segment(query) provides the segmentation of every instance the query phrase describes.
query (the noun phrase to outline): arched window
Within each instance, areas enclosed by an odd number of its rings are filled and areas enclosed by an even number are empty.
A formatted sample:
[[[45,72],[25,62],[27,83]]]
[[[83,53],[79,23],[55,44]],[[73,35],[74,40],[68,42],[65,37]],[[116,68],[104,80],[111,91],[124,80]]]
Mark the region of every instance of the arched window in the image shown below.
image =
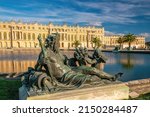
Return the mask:
[[[20,39],[20,36],[18,31],[17,34],[17,39]]]
[[[28,33],[28,40],[31,40],[31,35],[32,34]]]
[[[26,33],[23,34],[23,39],[27,40],[26,39]]]
[[[8,33],[4,32],[4,37],[5,41],[7,38],[7,34]]]
[[[20,44],[21,43],[17,42],[18,46],[18,48],[20,48]]]
[[[62,47],[64,47],[64,43],[62,43]]]
[[[32,39],[35,40],[35,34],[33,32],[32,37]]]
[[[70,35],[68,35],[68,41],[70,41]]]

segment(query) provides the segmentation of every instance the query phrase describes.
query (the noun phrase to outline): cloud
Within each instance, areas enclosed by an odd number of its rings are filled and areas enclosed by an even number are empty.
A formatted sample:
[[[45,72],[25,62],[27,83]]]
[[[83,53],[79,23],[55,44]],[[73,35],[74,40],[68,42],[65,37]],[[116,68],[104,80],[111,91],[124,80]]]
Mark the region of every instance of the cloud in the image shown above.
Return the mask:
[[[150,33],[148,33],[144,32],[146,33],[141,33],[140,35],[145,37],[146,39],[146,41],[150,41]]]
[[[128,24],[136,23],[140,22],[134,17],[141,15],[150,15],[150,9],[149,4],[146,4],[148,0],[142,0],[142,2],[139,0],[133,1],[135,0],[129,1],[131,0],[119,0],[116,2],[109,0],[107,2],[103,0],[102,1],[86,0],[88,1],[78,0],[71,1],[69,0],[65,0],[47,1],[40,2],[34,0],[33,2],[32,0],[29,2],[24,2],[11,8],[7,7],[7,8],[0,7],[0,17],[8,20],[14,18],[14,20],[18,20],[19,19],[27,21],[32,21],[34,20],[42,23],[46,23],[50,21],[60,23],[64,22],[74,24],[82,24],[87,25],[100,26],[104,23]],[[60,1],[63,4],[59,4]]]
[[[50,8],[40,9],[37,10],[17,12],[18,11],[14,10],[8,8],[0,12],[7,13],[11,14],[12,15],[5,14],[1,14],[0,17],[4,20],[11,20],[9,19],[17,20],[19,19],[25,21],[37,21],[42,23],[46,23],[50,21],[55,22],[61,22],[59,23],[66,22],[72,22],[70,23],[75,24],[84,23],[85,25],[100,26],[102,25],[100,21],[100,17],[95,13],[82,12],[74,10],[67,8],[56,9],[54,7],[52,11]],[[9,12],[10,11],[12,12]]]
[[[0,7],[0,13],[6,14],[10,13],[8,14],[20,15],[18,14],[23,14],[23,13],[13,9],[8,8]]]
[[[121,33],[113,32],[109,31],[105,31],[105,35],[107,36],[116,35],[120,35],[120,36],[125,34]]]
[[[30,17],[16,16],[1,16],[1,20],[5,21],[9,21],[13,20],[17,21],[22,20],[20,21],[32,23],[32,22],[45,23],[43,24],[50,22],[50,21],[53,22],[62,22],[62,20],[60,19],[51,19],[51,20],[47,18],[34,17]]]
[[[92,9],[100,11],[99,12],[99,16],[103,17],[102,18],[101,22],[110,22],[120,24],[137,23],[138,21],[135,17],[143,15],[150,15],[149,11],[150,9],[150,4],[147,3],[150,3],[148,0],[141,1],[139,0],[135,2],[130,2],[130,0],[124,0],[112,1],[110,0],[106,2],[104,0],[103,2],[101,1],[96,2],[90,1],[91,2],[87,1],[88,2],[78,1],[76,2],[77,4],[88,9]]]

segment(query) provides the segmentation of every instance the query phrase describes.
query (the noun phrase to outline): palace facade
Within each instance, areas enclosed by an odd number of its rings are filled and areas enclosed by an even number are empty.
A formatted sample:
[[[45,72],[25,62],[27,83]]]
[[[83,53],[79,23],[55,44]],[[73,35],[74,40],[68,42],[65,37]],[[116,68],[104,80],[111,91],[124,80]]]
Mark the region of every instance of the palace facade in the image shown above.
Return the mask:
[[[74,45],[73,44],[75,40],[79,40],[80,41],[82,45],[80,46],[85,47],[89,48],[87,49],[92,49],[92,45],[91,40],[93,37],[98,37],[104,46],[115,46],[119,45],[117,42],[118,37],[119,39],[119,35],[115,36],[105,36],[104,33],[104,28],[88,27],[81,27],[77,25],[75,26],[67,26],[66,24],[59,26],[61,25],[54,25],[51,23],[50,23],[47,25],[40,24],[36,23],[28,23],[16,22],[12,21],[10,22],[0,22],[0,48],[38,48],[39,46],[39,44],[37,38],[39,34],[41,35],[44,40],[47,36],[49,34],[58,32],[60,35],[60,49],[74,49]],[[138,37],[137,35],[136,40],[133,44],[132,42],[132,47],[140,48],[144,48],[145,46],[145,37],[139,36]],[[128,45],[129,44],[125,43],[124,42],[123,47],[127,47]]]

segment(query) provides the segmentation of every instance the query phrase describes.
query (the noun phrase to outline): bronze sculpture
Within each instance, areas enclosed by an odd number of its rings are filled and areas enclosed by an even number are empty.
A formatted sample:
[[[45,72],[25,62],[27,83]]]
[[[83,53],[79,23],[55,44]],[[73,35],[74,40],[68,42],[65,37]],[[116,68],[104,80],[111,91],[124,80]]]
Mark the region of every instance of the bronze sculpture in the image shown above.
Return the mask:
[[[38,38],[41,48],[41,52],[38,59],[37,63],[34,68],[30,68],[27,72],[22,75],[22,82],[23,84],[27,89],[29,95],[34,95],[53,92],[64,90],[66,90],[75,89],[80,87],[84,87],[84,85],[90,85],[94,82],[95,83],[99,83],[104,80],[102,79],[112,82],[116,81],[117,78],[122,76],[122,72],[115,75],[114,76],[97,69],[94,67],[97,63],[102,62],[106,62],[106,58],[104,56],[102,57],[98,49],[94,51],[94,53],[92,57],[89,56],[87,50],[80,47],[80,51],[77,47],[74,56],[76,61],[79,62],[79,67],[78,65],[74,66],[69,66],[68,63],[69,59],[66,56],[62,55],[59,49],[59,33],[55,33],[48,36],[44,44],[42,44],[42,40],[40,36]],[[86,62],[87,62],[91,65],[87,66]]]

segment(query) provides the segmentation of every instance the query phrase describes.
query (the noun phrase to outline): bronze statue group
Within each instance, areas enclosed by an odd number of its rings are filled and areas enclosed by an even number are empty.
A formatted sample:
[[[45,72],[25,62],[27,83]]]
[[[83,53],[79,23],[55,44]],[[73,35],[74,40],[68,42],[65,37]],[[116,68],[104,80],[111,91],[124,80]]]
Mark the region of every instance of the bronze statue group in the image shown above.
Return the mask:
[[[64,56],[59,49],[59,36],[58,32],[53,34],[49,35],[46,39],[44,43],[42,43],[42,40],[40,36],[38,38],[41,48],[41,51],[38,58],[37,63],[34,68],[29,67],[27,72],[26,72],[21,76],[22,78],[22,85],[27,88],[28,94],[29,96],[33,95],[49,93],[66,90],[71,90],[84,87],[85,86],[101,83],[107,81],[111,82],[115,82],[118,78],[122,76],[123,73],[118,73],[114,75],[111,75],[103,71],[96,68],[97,65],[101,63],[105,63],[107,59],[103,54],[98,48],[93,51],[93,55],[89,55],[89,53],[87,49],[82,47],[76,48],[74,52],[74,56],[72,58],[68,58],[65,54]]]

